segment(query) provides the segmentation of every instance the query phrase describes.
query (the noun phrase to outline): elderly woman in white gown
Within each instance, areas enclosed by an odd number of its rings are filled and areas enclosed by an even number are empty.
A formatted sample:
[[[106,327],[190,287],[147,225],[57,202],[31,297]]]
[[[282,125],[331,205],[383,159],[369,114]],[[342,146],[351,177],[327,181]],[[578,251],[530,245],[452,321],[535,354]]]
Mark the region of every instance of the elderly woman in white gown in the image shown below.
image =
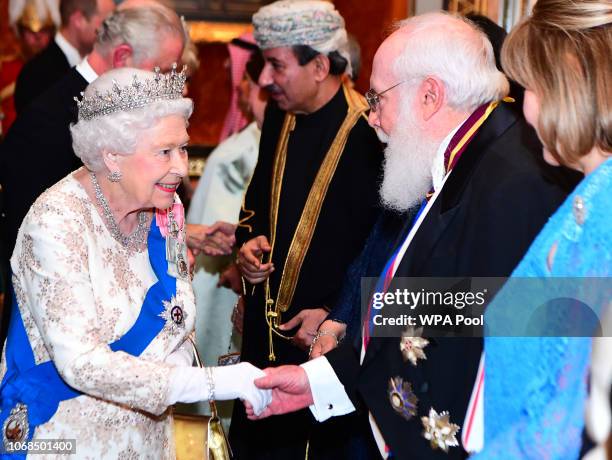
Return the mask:
[[[264,373],[247,363],[221,368],[192,368],[193,355],[188,340],[193,330],[196,311],[187,266],[183,210],[175,191],[187,171],[187,122],[192,110],[192,101],[182,97],[184,74],[174,72],[164,75],[133,69],[119,69],[108,72],[89,85],[79,106],[78,122],[72,127],[74,149],[85,165],[43,193],[29,211],[21,227],[11,261],[14,296],[10,328],[0,368],[0,425],[5,449],[15,447],[15,441],[50,439],[76,439],[76,457],[101,458],[174,458],[171,407],[175,402],[192,402],[208,399],[246,399],[262,410],[271,396],[255,388],[252,381]]]

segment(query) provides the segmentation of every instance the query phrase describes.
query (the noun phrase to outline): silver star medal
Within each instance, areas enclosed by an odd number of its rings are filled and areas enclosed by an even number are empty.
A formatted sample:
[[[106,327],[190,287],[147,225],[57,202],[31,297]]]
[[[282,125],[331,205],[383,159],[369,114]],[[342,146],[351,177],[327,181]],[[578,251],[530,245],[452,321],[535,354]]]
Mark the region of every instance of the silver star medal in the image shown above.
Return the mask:
[[[168,211],[168,230],[166,238],[166,259],[168,263],[168,274],[176,278],[189,279],[189,273],[187,261],[187,245],[183,242],[185,239],[184,230],[182,231],[179,227],[175,219],[172,211]],[[182,242],[179,236],[183,235]]]
[[[409,361],[414,366],[416,366],[418,359],[427,359],[427,358],[423,350],[429,343],[429,341],[421,336],[423,328],[414,329],[414,327],[407,327],[402,333],[400,341],[400,350],[405,361]]]
[[[450,416],[448,412],[444,411],[439,414],[432,408],[430,407],[429,416],[420,417],[424,428],[423,437],[431,442],[430,443],[433,450],[440,449],[446,453],[450,447],[455,447],[459,445],[456,436],[460,428],[460,426],[450,422]]]
[[[187,312],[184,311],[182,303],[178,302],[174,295],[169,301],[161,301],[165,310],[158,315],[166,321],[165,328],[168,329],[171,334],[175,336],[180,334],[185,331],[185,322],[188,316]]]

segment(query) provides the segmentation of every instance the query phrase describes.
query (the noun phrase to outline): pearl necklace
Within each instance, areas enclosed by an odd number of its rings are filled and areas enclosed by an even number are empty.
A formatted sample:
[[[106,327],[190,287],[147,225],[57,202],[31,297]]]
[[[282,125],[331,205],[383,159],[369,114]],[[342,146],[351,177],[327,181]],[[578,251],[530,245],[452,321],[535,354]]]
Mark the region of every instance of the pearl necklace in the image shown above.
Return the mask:
[[[106,221],[112,236],[126,249],[136,251],[142,247],[146,240],[147,234],[147,228],[146,223],[147,219],[145,211],[138,212],[138,225],[135,231],[131,235],[127,235],[122,234],[115,220],[107,200],[103,194],[94,172],[90,172],[90,177],[94,190],[96,198],[102,209],[104,217]]]

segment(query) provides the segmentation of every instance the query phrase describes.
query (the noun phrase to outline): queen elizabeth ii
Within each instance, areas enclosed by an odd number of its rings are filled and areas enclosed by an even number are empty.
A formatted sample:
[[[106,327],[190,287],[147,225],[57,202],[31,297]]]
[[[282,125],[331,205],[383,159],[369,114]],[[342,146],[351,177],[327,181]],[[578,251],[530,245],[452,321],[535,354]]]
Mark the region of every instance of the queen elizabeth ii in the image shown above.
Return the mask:
[[[13,295],[10,329],[1,363],[0,414],[4,449],[10,449],[18,441],[49,439],[76,439],[76,457],[141,458],[173,458],[171,406],[177,402],[191,402],[208,399],[246,399],[262,410],[271,396],[255,388],[252,381],[264,373],[249,364],[205,369],[192,367],[193,355],[189,342],[196,313],[187,266],[183,210],[175,191],[187,171],[187,121],[192,111],[192,101],[182,97],[185,75],[174,71],[166,75],[128,68],[109,71],[89,85],[79,105],[78,122],[71,127],[74,149],[85,165],[43,193],[31,208],[20,229],[11,262]]]

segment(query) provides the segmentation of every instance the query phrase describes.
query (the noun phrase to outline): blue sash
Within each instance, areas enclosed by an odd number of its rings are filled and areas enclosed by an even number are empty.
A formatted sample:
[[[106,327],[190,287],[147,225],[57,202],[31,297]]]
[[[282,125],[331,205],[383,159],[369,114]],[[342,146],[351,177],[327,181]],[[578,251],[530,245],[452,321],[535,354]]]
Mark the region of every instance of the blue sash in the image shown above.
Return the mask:
[[[13,408],[19,403],[26,404],[28,412],[29,432],[28,440],[32,439],[36,426],[46,423],[56,412],[60,402],[82,395],[82,393],[68,386],[61,378],[53,362],[49,361],[36,365],[34,357],[22,320],[15,295],[11,287],[12,309],[8,335],[5,348],[7,370],[0,387],[0,427],[3,431],[4,423]],[[134,356],[139,356],[161,331],[167,321],[159,316],[164,310],[162,301],[171,299],[176,293],[176,279],[167,274],[165,239],[161,234],[154,216],[148,238],[148,247],[149,261],[158,280],[147,292],[140,313],[134,325],[119,339],[108,346],[114,351],[122,351]],[[25,453],[10,455],[10,458],[25,458]],[[7,454],[0,453],[0,458],[9,458]]]

